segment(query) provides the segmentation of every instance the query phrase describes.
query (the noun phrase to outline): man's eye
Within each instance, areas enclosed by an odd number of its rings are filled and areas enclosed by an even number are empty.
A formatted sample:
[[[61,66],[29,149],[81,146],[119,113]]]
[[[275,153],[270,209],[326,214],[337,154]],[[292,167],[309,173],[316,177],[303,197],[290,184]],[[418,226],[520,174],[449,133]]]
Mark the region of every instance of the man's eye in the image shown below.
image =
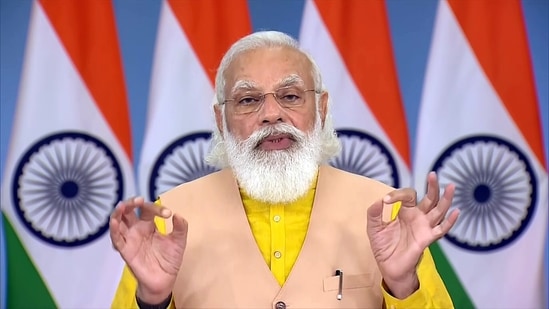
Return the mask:
[[[260,99],[258,98],[260,97],[252,96],[244,96],[246,97],[242,97],[237,101],[239,105],[253,105],[258,103]]]
[[[300,100],[300,96],[294,93],[286,93],[278,97],[283,101],[286,102],[293,102],[298,101]]]

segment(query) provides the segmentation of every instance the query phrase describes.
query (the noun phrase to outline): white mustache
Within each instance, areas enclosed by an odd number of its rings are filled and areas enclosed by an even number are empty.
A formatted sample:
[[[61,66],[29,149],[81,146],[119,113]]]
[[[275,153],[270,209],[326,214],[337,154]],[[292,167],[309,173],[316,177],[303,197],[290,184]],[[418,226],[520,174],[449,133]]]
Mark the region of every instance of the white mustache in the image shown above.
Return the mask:
[[[242,142],[243,145],[252,146],[252,150],[259,146],[262,141],[270,136],[275,135],[287,134],[295,141],[299,144],[305,142],[306,138],[306,134],[293,126],[285,123],[278,123],[280,124],[270,125],[262,128],[256,131],[250,135],[247,139]]]

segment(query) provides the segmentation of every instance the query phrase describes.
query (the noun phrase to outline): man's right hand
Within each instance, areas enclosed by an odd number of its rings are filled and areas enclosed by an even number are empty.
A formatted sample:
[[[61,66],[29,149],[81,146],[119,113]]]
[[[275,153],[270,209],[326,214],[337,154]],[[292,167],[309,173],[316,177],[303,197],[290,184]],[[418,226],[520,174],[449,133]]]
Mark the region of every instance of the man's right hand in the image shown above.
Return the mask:
[[[157,229],[154,221],[155,217],[169,218],[172,214],[169,209],[149,202],[145,202],[143,198],[137,197],[119,203],[112,214],[110,220],[110,235],[113,246],[120,254],[138,281],[137,297],[144,302],[151,304],[160,303],[166,299],[172,291],[182,260],[186,245],[188,228],[187,222],[181,217],[174,214],[172,219],[173,225],[173,231],[167,235],[162,235]],[[136,213],[137,208],[141,212],[139,217]]]

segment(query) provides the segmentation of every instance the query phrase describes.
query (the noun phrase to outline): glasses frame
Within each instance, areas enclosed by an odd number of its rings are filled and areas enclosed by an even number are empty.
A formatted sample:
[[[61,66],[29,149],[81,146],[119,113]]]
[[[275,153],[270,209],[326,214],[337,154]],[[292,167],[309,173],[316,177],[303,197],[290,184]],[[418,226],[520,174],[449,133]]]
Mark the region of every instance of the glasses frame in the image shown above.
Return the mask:
[[[290,107],[286,106],[281,103],[280,103],[279,99],[276,94],[278,91],[289,87],[283,87],[271,92],[262,93],[260,96],[260,100],[255,110],[249,111],[250,112],[239,113],[235,111],[236,114],[241,115],[245,115],[255,113],[259,111],[265,103],[267,95],[271,94],[277,103],[283,108],[287,109],[291,109],[293,107]],[[304,95],[308,92],[315,92],[315,94],[320,94],[323,92],[322,91],[315,89],[304,89],[306,90],[302,90]],[[236,99],[225,99],[221,104],[221,105],[225,105],[229,102],[235,102],[238,100]],[[297,105],[294,107],[299,107],[303,105],[304,104],[299,104],[301,105]],[[305,97],[303,97],[303,103],[305,103]]]

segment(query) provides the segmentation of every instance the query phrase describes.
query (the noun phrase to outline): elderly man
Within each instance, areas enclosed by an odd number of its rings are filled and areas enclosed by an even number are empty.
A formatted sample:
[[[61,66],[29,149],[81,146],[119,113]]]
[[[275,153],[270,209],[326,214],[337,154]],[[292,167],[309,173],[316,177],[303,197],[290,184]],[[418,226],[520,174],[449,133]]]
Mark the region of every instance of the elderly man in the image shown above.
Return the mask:
[[[113,303],[115,308],[328,308],[449,308],[452,304],[427,247],[447,233],[457,220],[458,212],[454,211],[447,216],[454,190],[453,186],[447,187],[441,198],[435,174],[428,175],[428,192],[424,199],[416,204],[416,192],[411,189],[394,189],[374,180],[341,171],[325,164],[340,149],[328,112],[328,92],[324,89],[318,67],[293,38],[279,32],[257,32],[239,40],[228,50],[221,62],[216,79],[217,102],[214,106],[217,127],[208,161],[223,170],[179,186],[161,195],[155,205],[138,198],[121,202],[111,216],[110,233],[113,245],[127,264]],[[384,218],[384,208],[394,206],[392,217]]]

